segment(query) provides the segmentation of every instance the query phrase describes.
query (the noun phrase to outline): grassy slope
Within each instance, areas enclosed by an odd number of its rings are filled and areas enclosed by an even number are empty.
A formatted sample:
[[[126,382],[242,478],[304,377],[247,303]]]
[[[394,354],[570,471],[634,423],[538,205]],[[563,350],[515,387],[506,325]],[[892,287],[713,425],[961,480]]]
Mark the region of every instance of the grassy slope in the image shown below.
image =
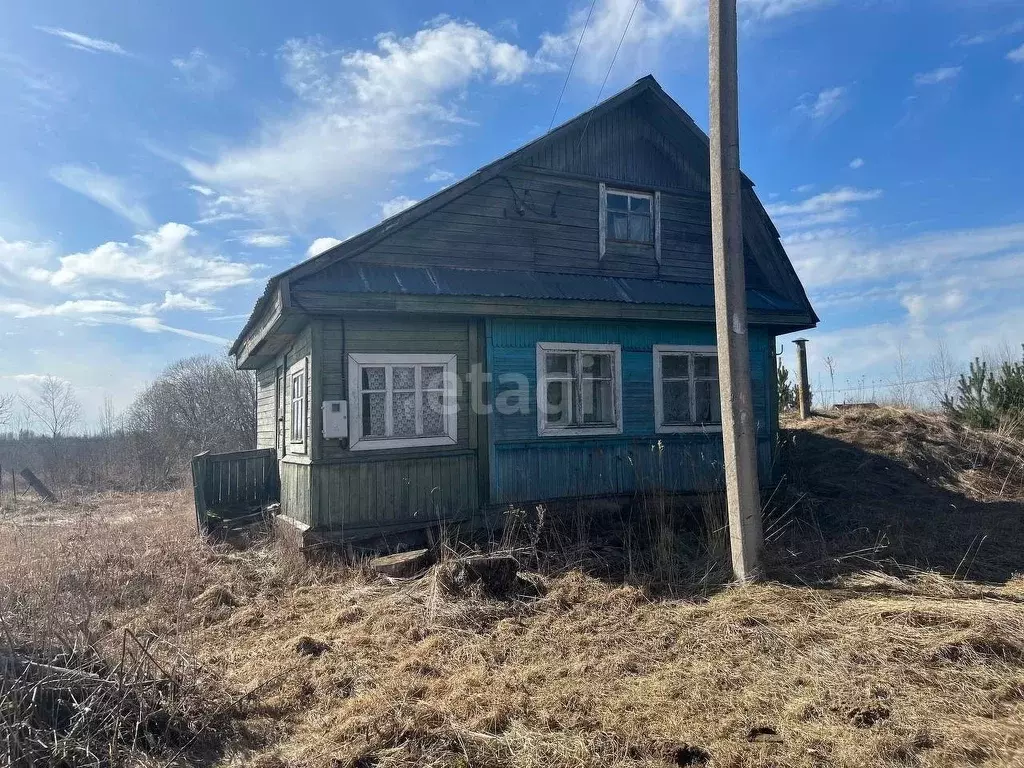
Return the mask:
[[[700,766],[1021,765],[1024,761],[1024,582],[1014,571],[1024,570],[1021,444],[954,430],[941,419],[882,410],[814,420],[792,432],[788,450],[792,481],[775,499],[769,515],[771,580],[746,588],[688,585],[673,597],[633,576],[631,585],[582,559],[576,568],[544,568],[542,598],[529,600],[464,599],[447,594],[433,575],[402,584],[372,580],[360,573],[305,569],[260,547],[240,553],[208,548],[191,535],[187,496],[107,498],[75,525],[0,532],[0,606],[8,625],[27,632],[48,616],[79,620],[86,613],[96,643],[116,649],[121,637],[100,619],[158,632],[188,658],[202,706],[181,706],[194,731],[208,721],[221,737],[218,744],[200,738],[181,755],[239,765]],[[310,656],[298,648],[327,649]]]

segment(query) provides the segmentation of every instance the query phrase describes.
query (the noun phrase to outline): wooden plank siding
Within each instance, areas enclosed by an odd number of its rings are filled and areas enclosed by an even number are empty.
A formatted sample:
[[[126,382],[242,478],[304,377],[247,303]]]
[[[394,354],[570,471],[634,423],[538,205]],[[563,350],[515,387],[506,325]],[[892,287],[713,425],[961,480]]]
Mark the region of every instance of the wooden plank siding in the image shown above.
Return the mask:
[[[279,462],[281,490],[281,513],[299,522],[310,525],[313,518],[311,506],[311,467],[309,463],[286,459]]]
[[[529,408],[512,413],[494,413],[491,419],[492,438],[490,496],[491,503],[519,503],[555,498],[631,493],[656,485],[678,492],[698,492],[721,483],[722,447],[720,434],[658,434],[655,429],[653,348],[654,344],[715,345],[714,325],[628,322],[613,323],[541,320],[490,320],[488,336],[488,358],[499,396],[502,391],[502,377],[509,374],[525,375],[529,385]],[[614,436],[561,438],[538,437],[536,406],[536,344],[540,342],[615,344],[621,345],[623,434]],[[762,485],[770,485],[775,479],[774,455],[777,427],[772,403],[774,337],[770,332],[751,328],[751,367]]]
[[[276,420],[275,407],[277,402],[276,381],[276,367],[273,363],[257,370],[257,448],[276,448],[275,438]]]
[[[704,284],[712,284],[711,214],[709,193],[674,190],[661,193],[661,262],[657,261],[654,245],[609,242],[603,258],[599,255],[599,181],[549,174],[521,166],[475,188],[425,218],[408,226],[352,259],[357,263],[511,269],[669,279]],[[767,285],[763,272],[749,252],[747,256],[747,281],[751,289]],[[315,278],[310,278],[309,288],[315,288]]]
[[[479,461],[477,425],[471,422],[468,387],[463,384],[471,366],[479,357],[478,347],[474,345],[476,320],[428,318],[419,319],[384,315],[364,316],[356,315],[321,317],[323,351],[316,369],[321,377],[319,384],[324,400],[348,400],[347,361],[349,354],[455,354],[459,385],[458,396],[457,442],[454,446],[350,451],[343,440],[320,438],[319,460],[311,464],[314,507],[313,526],[337,533],[349,528],[383,527],[456,518],[475,511],[479,507],[478,478]]]

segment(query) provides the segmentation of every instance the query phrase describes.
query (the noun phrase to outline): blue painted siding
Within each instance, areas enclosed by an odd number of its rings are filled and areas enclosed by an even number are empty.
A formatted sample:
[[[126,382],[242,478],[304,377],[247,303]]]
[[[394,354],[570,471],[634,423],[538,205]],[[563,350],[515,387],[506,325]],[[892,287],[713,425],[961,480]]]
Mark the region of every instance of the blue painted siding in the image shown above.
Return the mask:
[[[714,326],[702,324],[552,320],[541,321],[494,319],[488,321],[487,344],[488,366],[494,377],[495,403],[513,387],[503,377],[524,376],[530,385],[526,412],[499,413],[497,408],[491,417],[491,502],[504,504],[558,498],[631,493],[655,486],[681,492],[705,491],[721,484],[722,446],[720,434],[659,435],[655,432],[654,409],[653,348],[654,344],[715,345]],[[623,432],[621,436],[558,438],[537,436],[536,393],[536,344],[540,342],[615,344],[621,345]],[[758,428],[761,485],[771,484],[775,478],[773,462],[776,427],[773,393],[774,337],[768,331],[750,330],[753,395]]]

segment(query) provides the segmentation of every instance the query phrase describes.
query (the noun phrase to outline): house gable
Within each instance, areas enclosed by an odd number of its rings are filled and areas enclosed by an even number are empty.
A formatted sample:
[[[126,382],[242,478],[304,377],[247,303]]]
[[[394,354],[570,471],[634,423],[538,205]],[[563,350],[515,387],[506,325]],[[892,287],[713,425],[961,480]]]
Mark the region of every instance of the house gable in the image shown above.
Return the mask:
[[[273,279],[231,352],[252,347],[250,338],[268,307],[278,280],[296,292],[316,290],[323,270],[341,262],[383,266],[456,268],[626,277],[707,285],[713,283],[708,149],[706,136],[650,76],[593,109],[426,200]],[[802,307],[791,324],[806,328],[817,320],[777,234],[747,179],[743,199],[746,274],[749,288],[769,291]],[[617,242],[601,250],[601,185],[656,193],[660,208],[659,246]]]

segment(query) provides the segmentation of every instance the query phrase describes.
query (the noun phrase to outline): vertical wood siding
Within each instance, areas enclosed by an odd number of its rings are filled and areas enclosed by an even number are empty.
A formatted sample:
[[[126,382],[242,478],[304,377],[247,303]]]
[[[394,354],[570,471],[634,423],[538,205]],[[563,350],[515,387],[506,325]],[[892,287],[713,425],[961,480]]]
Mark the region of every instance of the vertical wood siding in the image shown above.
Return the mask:
[[[714,326],[701,324],[613,323],[590,323],[574,321],[493,320],[489,322],[488,353],[499,395],[503,390],[502,375],[522,374],[530,384],[527,413],[494,414],[490,420],[493,437],[491,502],[511,503],[553,498],[632,492],[653,485],[681,492],[703,491],[720,482],[722,446],[720,435],[656,434],[653,403],[653,345],[658,344],[715,345]],[[567,439],[537,437],[536,406],[536,343],[542,341],[622,345],[622,384],[623,432],[621,436]],[[764,330],[751,329],[751,369],[762,484],[769,485],[775,477],[773,450],[777,429],[771,400],[773,336]]]
[[[285,380],[282,395],[283,400],[285,445],[286,453],[291,454],[307,454],[312,436],[312,411],[314,407],[319,408],[319,404],[313,404],[311,395],[312,389],[311,380],[315,373],[312,358],[312,328],[308,324],[296,337],[285,356],[286,366],[284,372]],[[305,442],[301,444],[291,442],[291,432],[292,422],[290,401],[291,397],[291,385],[289,372],[292,366],[303,359],[307,359],[306,392],[306,419]]]
[[[281,509],[282,513],[302,523],[311,524],[312,517],[311,510],[311,464],[291,462],[286,460],[279,463],[281,490]]]

